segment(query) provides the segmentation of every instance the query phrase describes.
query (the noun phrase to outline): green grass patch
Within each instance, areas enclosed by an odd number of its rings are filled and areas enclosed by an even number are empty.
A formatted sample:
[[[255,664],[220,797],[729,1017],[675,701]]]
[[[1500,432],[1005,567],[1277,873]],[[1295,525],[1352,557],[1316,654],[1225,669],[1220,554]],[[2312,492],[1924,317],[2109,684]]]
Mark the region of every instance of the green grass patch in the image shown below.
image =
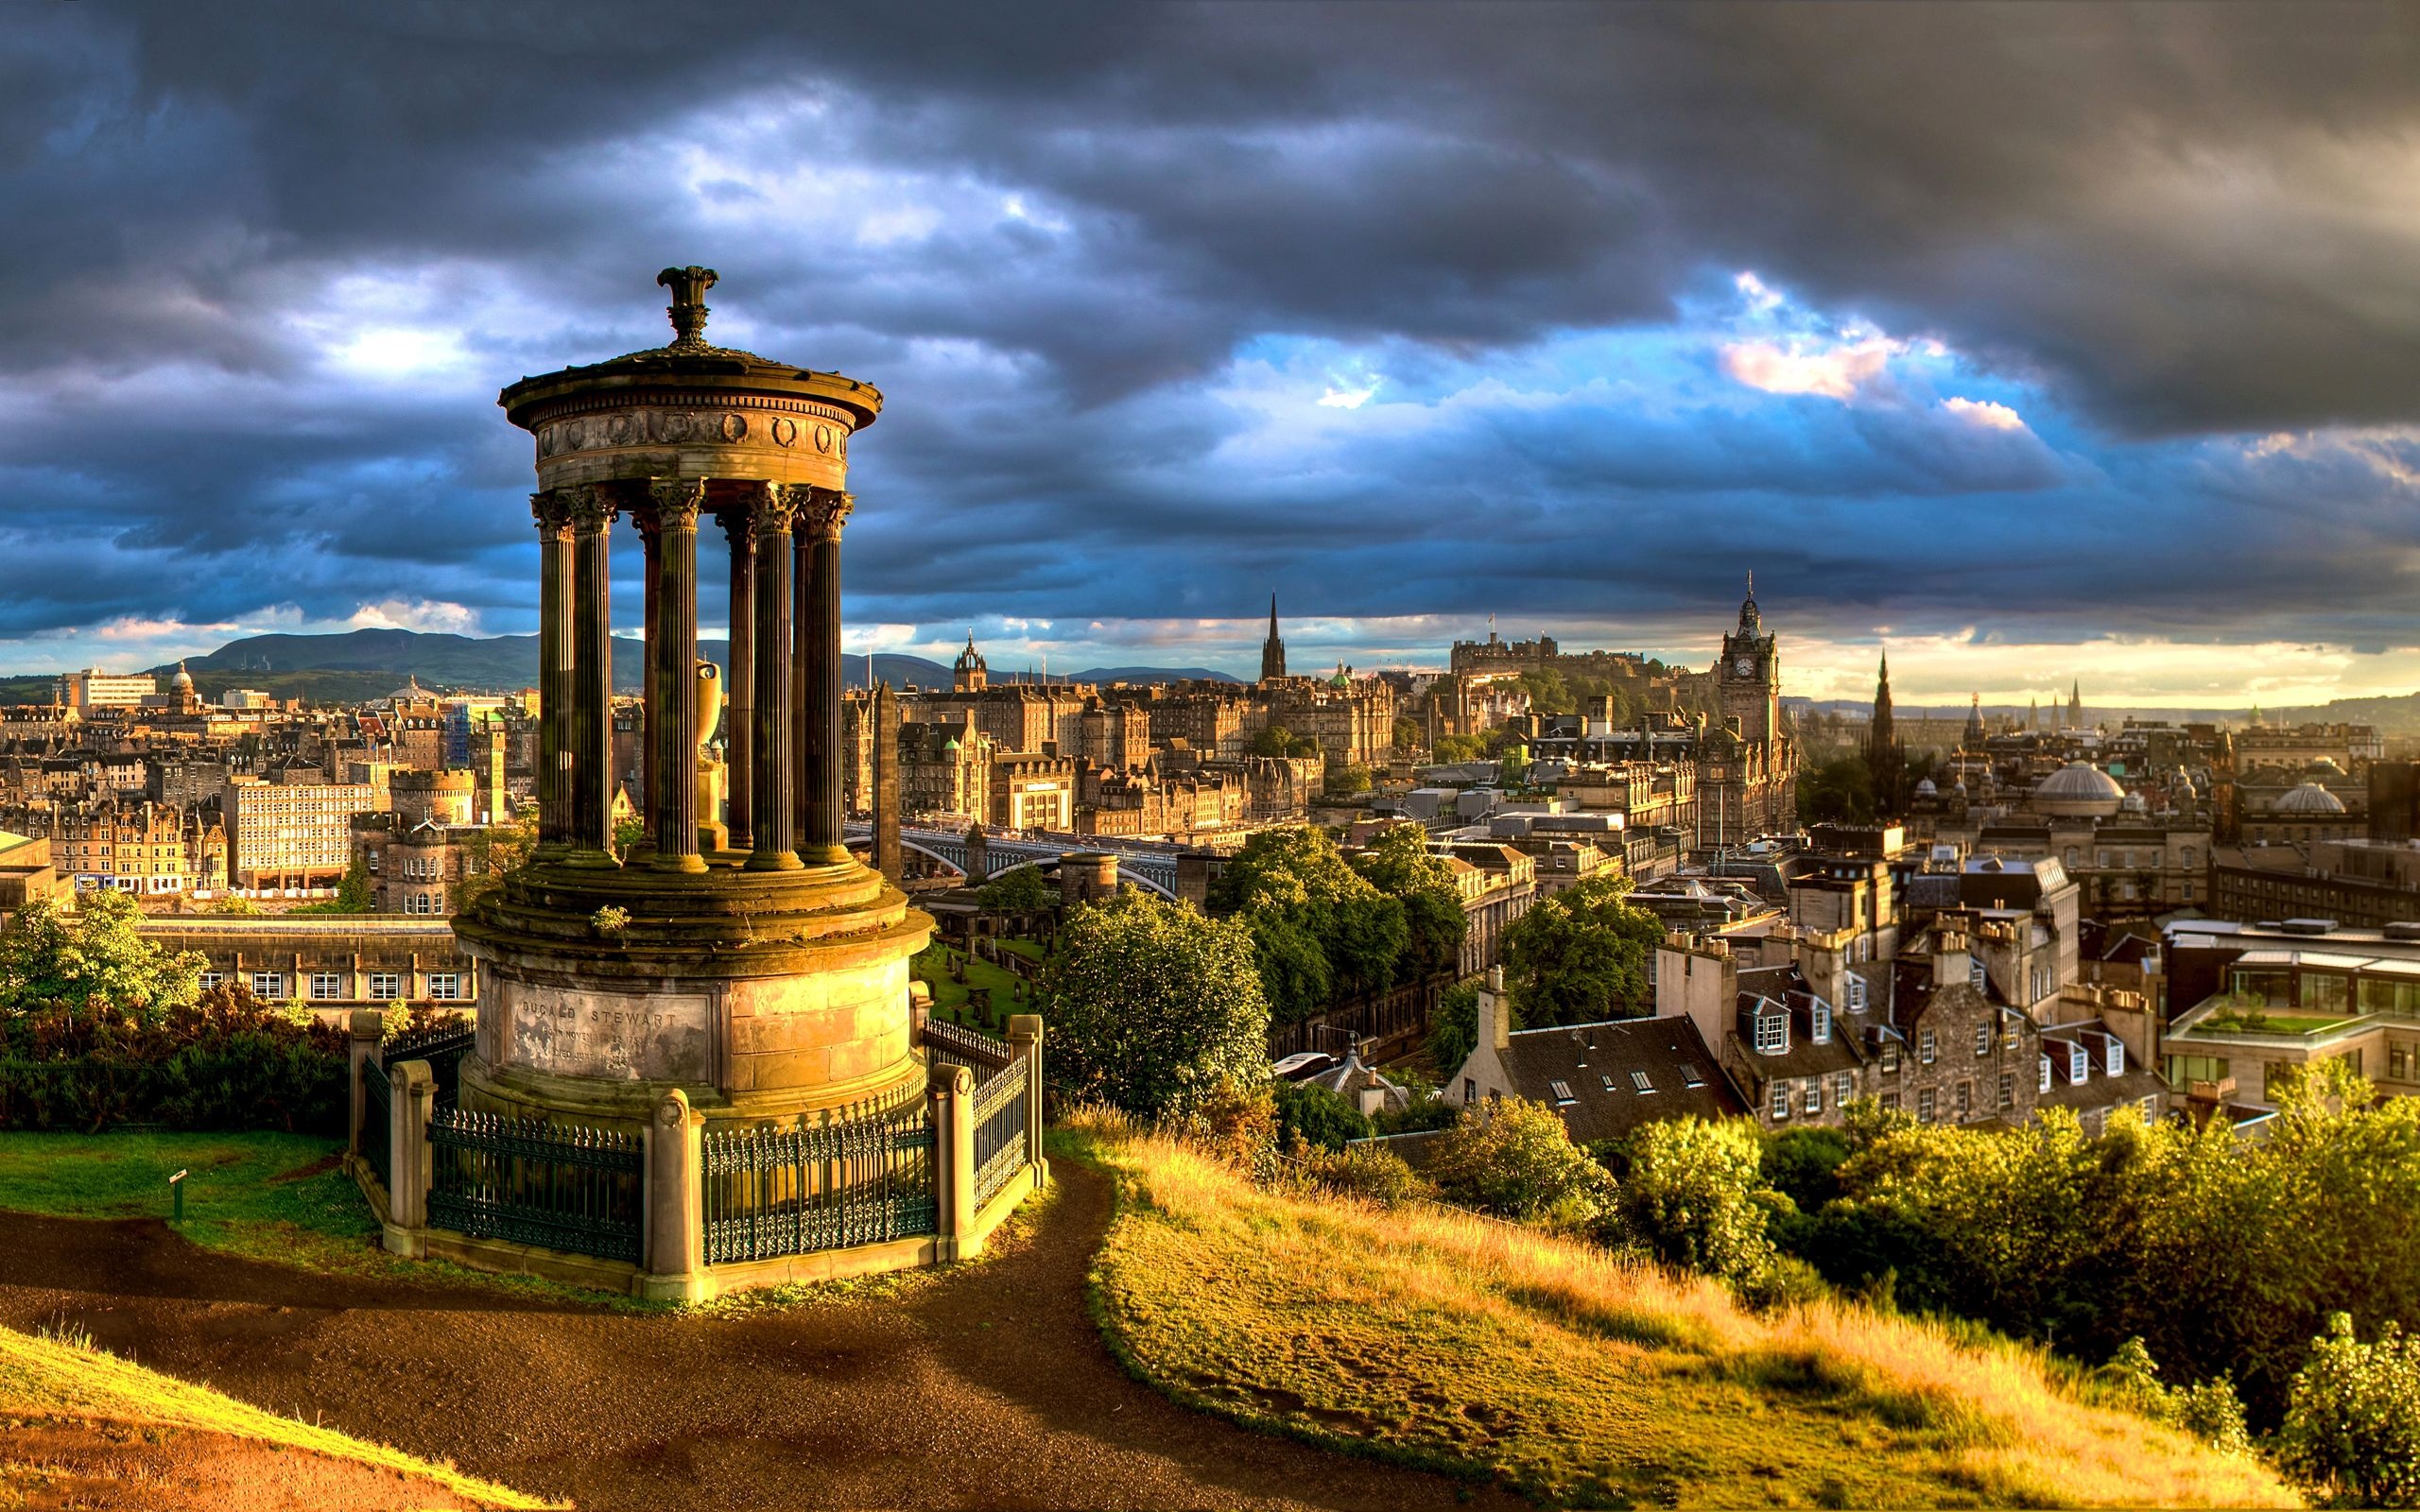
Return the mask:
[[[255,1441],[273,1451],[306,1451],[399,1474],[492,1508],[538,1509],[563,1506],[396,1450],[263,1410],[198,1385],[150,1371],[78,1340],[36,1337],[0,1329],[0,1418],[45,1418],[209,1431]]]
[[[1011,1013],[1024,1011],[1015,997],[1021,980],[1007,970],[988,962],[970,958],[963,953],[935,942],[911,959],[911,976],[926,983],[933,994],[936,1016],[995,1033]],[[993,1018],[982,1022],[969,1007],[969,988],[989,988],[992,995]],[[962,964],[967,981],[962,984],[953,979],[951,968]]]
[[[1106,1338],[1129,1368],[1179,1400],[1250,1425],[1340,1449],[1503,1482],[1547,1503],[1599,1506],[2293,1505],[2296,1500],[2255,1461],[2222,1456],[2144,1420],[2082,1401],[2035,1351],[1830,1301],[1768,1315],[1744,1312],[1717,1285],[1631,1263],[1586,1245],[1423,1204],[1389,1210],[1320,1193],[1257,1186],[1198,1151],[1100,1119],[1080,1119],[1058,1139],[1060,1155],[1098,1161],[1117,1178],[1118,1210],[1095,1267],[1093,1302]]]
[[[1020,937],[1003,937],[995,940],[995,944],[1001,949],[1023,957],[1037,964],[1043,964],[1047,958],[1046,947],[1040,941]]]

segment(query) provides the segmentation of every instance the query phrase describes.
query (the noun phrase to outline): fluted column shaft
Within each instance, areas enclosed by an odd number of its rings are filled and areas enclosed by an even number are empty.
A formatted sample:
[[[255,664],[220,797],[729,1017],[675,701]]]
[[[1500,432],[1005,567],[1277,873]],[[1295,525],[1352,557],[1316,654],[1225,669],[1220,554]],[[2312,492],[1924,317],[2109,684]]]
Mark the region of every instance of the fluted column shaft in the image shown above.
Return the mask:
[[[786,490],[764,485],[752,502],[756,585],[755,600],[756,683],[753,715],[752,786],[752,848],[748,866],[751,869],[794,869],[800,866],[795,843],[790,563],[794,507]]]
[[[544,855],[561,855],[571,848],[572,785],[568,770],[572,748],[574,555],[569,499],[562,490],[531,494],[531,504],[541,539],[539,723],[535,784],[540,813],[539,850]]]
[[[840,544],[842,529],[854,504],[851,494],[816,488],[801,515],[801,532],[811,543],[807,595],[801,616],[807,627],[805,736],[803,751],[806,814],[801,858],[810,863],[836,864],[849,860],[843,838]]]
[[[655,799],[658,765],[654,744],[658,712],[664,700],[658,687],[658,619],[661,598],[661,564],[660,541],[651,500],[642,493],[629,513],[640,536],[642,547],[643,645],[641,679],[643,726],[634,748],[641,768],[631,776],[643,780],[636,795],[644,806],[644,841],[632,847],[632,860],[658,848],[661,807]]]
[[[704,871],[699,842],[698,779],[697,594],[696,527],[705,493],[702,482],[657,482],[650,485],[657,604],[650,620],[648,731],[649,808],[658,868],[683,871]]]
[[[610,525],[618,509],[609,490],[594,485],[572,490],[574,576],[570,840],[576,860],[592,865],[614,866],[612,810],[613,798],[611,686]]]
[[[727,507],[719,517],[730,544],[729,642],[724,756],[728,784],[726,821],[733,850],[752,850],[752,764],[755,658],[753,524],[750,510]]]
[[[804,837],[811,828],[808,808],[811,786],[806,766],[811,727],[808,675],[814,659],[811,569],[814,541],[807,524],[816,490],[806,486],[790,486],[784,490],[792,504],[794,524],[792,563],[793,624],[791,648],[791,753],[795,765],[792,785],[794,836]]]

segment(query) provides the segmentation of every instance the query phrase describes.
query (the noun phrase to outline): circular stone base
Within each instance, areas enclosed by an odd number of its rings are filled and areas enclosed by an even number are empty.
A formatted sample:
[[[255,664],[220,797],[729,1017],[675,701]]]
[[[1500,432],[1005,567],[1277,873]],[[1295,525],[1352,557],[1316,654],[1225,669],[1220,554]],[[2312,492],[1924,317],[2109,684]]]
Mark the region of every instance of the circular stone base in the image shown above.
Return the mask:
[[[908,962],[928,941],[933,923],[876,873],[852,859],[785,871],[746,871],[741,855],[713,855],[702,872],[544,862],[521,870],[456,924],[458,938],[482,968],[475,1052],[463,1061],[462,1104],[475,1109],[607,1125],[642,1126],[654,1101],[677,1086],[712,1123],[784,1122],[921,1087],[923,1068],[910,1039]]]

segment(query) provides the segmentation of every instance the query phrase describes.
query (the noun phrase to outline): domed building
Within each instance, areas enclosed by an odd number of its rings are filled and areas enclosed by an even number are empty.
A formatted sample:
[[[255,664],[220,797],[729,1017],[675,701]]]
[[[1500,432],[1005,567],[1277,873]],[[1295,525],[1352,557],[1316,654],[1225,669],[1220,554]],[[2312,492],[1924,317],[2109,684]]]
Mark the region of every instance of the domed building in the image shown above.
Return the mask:
[[[2308,778],[2271,799],[2262,810],[2245,816],[2243,835],[2248,845],[2291,845],[2307,847],[2314,842],[2360,837],[2364,830],[2363,820],[2350,812],[2346,803],[2320,782]]]
[[[2053,818],[2111,817],[2120,812],[2126,794],[2116,780],[2085,761],[2074,761],[2043,780],[2033,790],[2030,805],[2036,815]]]

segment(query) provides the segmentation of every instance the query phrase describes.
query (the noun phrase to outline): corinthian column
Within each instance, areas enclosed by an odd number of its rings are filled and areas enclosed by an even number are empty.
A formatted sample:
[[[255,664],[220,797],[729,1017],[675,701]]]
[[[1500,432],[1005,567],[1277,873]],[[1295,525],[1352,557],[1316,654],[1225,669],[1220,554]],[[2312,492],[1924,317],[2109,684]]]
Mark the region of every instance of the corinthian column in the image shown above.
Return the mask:
[[[752,788],[755,667],[753,523],[752,512],[744,507],[726,507],[717,515],[730,545],[729,640],[724,755],[728,783],[726,820],[732,850],[752,850]]]
[[[531,494],[531,505],[541,540],[539,725],[535,786],[540,808],[539,854],[557,858],[571,850],[572,792],[568,767],[572,749],[573,655],[573,546],[570,502],[565,490],[556,490]]]
[[[755,557],[755,601],[756,682],[753,713],[752,793],[752,850],[747,865],[751,870],[795,869],[801,865],[795,847],[791,627],[790,555],[794,507],[787,490],[759,484],[751,502]]]
[[[648,731],[648,814],[655,839],[655,866],[666,869],[700,873],[707,868],[700,855],[697,799],[698,745],[696,559],[697,521],[705,497],[703,482],[658,481],[649,484],[649,507],[655,547],[657,602],[650,620]]]
[[[844,844],[841,765],[841,645],[840,539],[854,502],[851,494],[821,488],[801,490],[808,495],[800,516],[799,531],[811,544],[809,581],[802,615],[808,645],[804,751],[806,823],[801,850],[802,859],[811,864],[844,864],[850,859]]]
[[[590,485],[568,490],[573,528],[574,578],[570,837],[575,864],[604,867],[618,865],[612,850],[612,801],[613,798],[611,686],[610,525],[618,513],[613,493],[605,486]]]

